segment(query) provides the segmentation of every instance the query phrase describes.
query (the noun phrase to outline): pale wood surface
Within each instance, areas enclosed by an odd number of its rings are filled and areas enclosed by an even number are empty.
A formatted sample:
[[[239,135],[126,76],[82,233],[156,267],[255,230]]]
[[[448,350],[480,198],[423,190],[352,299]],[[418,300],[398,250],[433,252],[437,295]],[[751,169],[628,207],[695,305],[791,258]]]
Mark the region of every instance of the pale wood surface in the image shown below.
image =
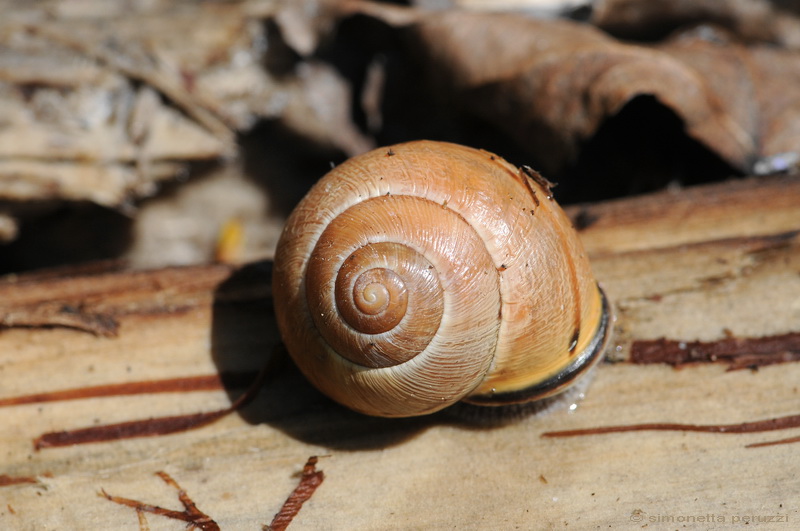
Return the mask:
[[[799,435],[797,430],[739,435],[672,432],[638,432],[563,439],[541,438],[544,431],[643,422],[734,423],[800,413],[800,362],[726,373],[724,365],[709,364],[677,370],[664,365],[636,365],[625,362],[632,342],[643,339],[714,340],[730,335],[750,337],[800,332],[800,178],[782,177],[738,182],[569,209],[577,217],[596,272],[619,315],[610,357],[621,362],[601,364],[587,393],[574,410],[564,409],[495,428],[477,428],[443,415],[417,420],[384,420],[361,417],[333,405],[310,388],[290,366],[283,366],[250,407],[205,427],[173,435],[34,450],[32,441],[42,433],[152,417],[226,408],[239,389],[108,397],[0,407],[0,475],[32,481],[0,487],[0,529],[141,529],[136,512],[98,496],[99,491],[181,510],[175,491],[154,474],[167,471],[223,530],[257,530],[269,522],[296,484],[306,457],[320,454],[326,480],[296,517],[290,529],[751,529],[745,518],[781,517],[789,522],[756,523],[762,529],[792,529],[800,526],[800,444],[745,449],[749,443]],[[270,308],[267,263],[240,270],[218,266],[139,272],[90,271],[66,277],[44,275],[3,279],[0,287],[0,399],[34,393],[115,383],[259,369],[277,341]],[[147,514],[149,529],[185,529],[185,523]],[[60,325],[42,329],[42,321]]]

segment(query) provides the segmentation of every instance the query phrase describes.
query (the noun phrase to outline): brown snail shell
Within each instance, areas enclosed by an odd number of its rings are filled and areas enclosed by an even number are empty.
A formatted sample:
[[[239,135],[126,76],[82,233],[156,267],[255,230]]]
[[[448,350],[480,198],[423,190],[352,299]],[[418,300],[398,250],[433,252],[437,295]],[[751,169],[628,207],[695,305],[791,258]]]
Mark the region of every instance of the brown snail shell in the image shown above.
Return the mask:
[[[401,417],[428,414],[460,401],[480,405],[505,405],[540,399],[560,392],[601,358],[611,327],[608,307],[572,225],[550,194],[549,183],[532,170],[518,169],[492,153],[449,143],[418,141],[370,151],[335,167],[314,186],[291,214],[279,241],[274,263],[273,290],[278,324],[289,353],[305,376],[325,394],[354,410],[371,415]]]

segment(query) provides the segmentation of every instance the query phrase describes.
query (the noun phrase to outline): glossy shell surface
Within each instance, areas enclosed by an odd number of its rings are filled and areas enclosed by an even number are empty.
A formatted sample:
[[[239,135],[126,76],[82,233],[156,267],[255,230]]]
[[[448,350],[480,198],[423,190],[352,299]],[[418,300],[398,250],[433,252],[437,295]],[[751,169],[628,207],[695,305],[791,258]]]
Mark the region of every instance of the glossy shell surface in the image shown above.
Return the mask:
[[[378,149],[352,159],[333,169],[314,186],[289,217],[276,251],[273,285],[276,313],[284,342],[299,368],[314,385],[340,403],[366,414],[394,417],[428,414],[461,400],[478,404],[499,404],[546,396],[560,390],[559,375],[569,374],[569,380],[597,360],[608,332],[608,310],[571,223],[552,198],[547,182],[531,170],[517,168],[489,152],[442,142],[419,141]]]

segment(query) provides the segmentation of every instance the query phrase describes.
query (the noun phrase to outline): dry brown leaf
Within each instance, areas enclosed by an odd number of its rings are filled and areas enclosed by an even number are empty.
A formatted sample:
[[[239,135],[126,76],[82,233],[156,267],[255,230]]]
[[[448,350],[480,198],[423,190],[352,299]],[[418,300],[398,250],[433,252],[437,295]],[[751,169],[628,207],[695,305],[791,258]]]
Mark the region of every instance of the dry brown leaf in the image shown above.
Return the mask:
[[[621,43],[591,26],[564,20],[542,20],[509,13],[479,13],[463,11],[428,12],[370,5],[366,11],[394,25],[409,26],[420,43],[435,77],[456,94],[468,112],[475,113],[507,132],[540,158],[540,163],[548,173],[556,173],[575,160],[583,142],[591,138],[602,124],[639,96],[652,96],[684,121],[686,133],[740,171],[750,171],[756,159],[798,149],[792,111],[800,95],[791,81],[800,71],[800,55],[759,46],[747,46],[718,38],[717,33],[705,27],[657,47]]]
[[[758,77],[758,107],[761,117],[759,128],[760,156],[767,156],[785,153],[797,155],[800,150],[800,54],[772,49],[768,47],[761,47],[751,50],[751,59]]]
[[[592,3],[591,22],[599,27],[621,37],[653,39],[677,28],[698,23],[712,23],[726,28],[744,40],[773,42],[792,47],[800,45],[800,20],[779,8],[785,7],[779,3],[766,0],[598,0]]]
[[[661,45],[659,49],[669,54],[695,70],[703,73],[705,83],[720,101],[730,116],[751,137],[754,148],[753,158],[762,158],[800,150],[800,53],[763,45],[745,46],[729,40],[722,34],[708,27],[702,27],[677,36]]]
[[[505,14],[477,14],[462,12],[450,12],[433,18],[421,20],[415,27],[438,69],[447,69],[444,75],[472,110],[510,133],[533,152],[539,153],[548,170],[554,173],[576,158],[581,143],[591,137],[605,119],[615,114],[637,96],[652,95],[684,119],[688,133],[721,154],[735,166],[743,168],[753,147],[746,133],[729,116],[713,93],[708,91],[699,73],[667,55],[651,49],[619,43],[590,26],[559,20],[545,21]]]
[[[540,17],[574,17],[581,20],[588,19],[592,24],[617,37],[650,41],[659,40],[671,32],[702,23],[711,23],[725,28],[744,40],[769,42],[795,48],[800,47],[800,20],[796,15],[800,6],[797,2],[781,0],[416,0],[413,5],[426,8],[459,8],[478,11],[512,11],[528,13]]]

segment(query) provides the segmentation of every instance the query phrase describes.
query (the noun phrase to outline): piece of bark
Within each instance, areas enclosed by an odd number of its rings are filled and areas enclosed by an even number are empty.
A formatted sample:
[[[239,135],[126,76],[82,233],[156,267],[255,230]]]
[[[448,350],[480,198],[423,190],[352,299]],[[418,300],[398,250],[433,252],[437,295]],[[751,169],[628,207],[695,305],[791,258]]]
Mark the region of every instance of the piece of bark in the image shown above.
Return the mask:
[[[52,4],[2,0],[0,24],[0,177],[0,198],[9,217],[30,215],[27,204],[89,201],[133,214],[132,203],[155,193],[162,181],[186,176],[198,161],[223,161],[241,154],[237,137],[264,119],[282,120],[286,126],[325,146],[355,154],[373,145],[350,120],[350,97],[348,83],[329,65],[311,61],[301,62],[278,75],[270,71],[268,58],[282,50],[281,32],[269,32],[272,23],[287,30],[288,40],[309,55],[333,22],[322,2],[314,0],[254,2],[144,2],[133,7],[123,2]],[[0,229],[0,240],[12,240],[16,231]],[[296,52],[288,47],[284,54],[293,59]]]
[[[0,327],[24,327],[37,328],[60,327],[73,328],[101,336],[114,337],[117,333],[117,323],[122,315],[132,315],[157,317],[162,314],[188,312],[197,302],[194,297],[196,290],[208,297],[207,291],[230,272],[230,267],[222,265],[214,267],[201,267],[195,272],[191,269],[166,269],[153,273],[135,273],[123,275],[114,272],[87,275],[78,270],[77,274],[67,274],[51,278],[43,278],[39,275],[9,276],[0,278]],[[169,304],[164,304],[162,300],[151,299],[155,291],[172,295],[174,300]]]
[[[4,213],[0,213],[0,243],[6,243],[15,239],[18,231],[18,226],[14,218]]]
[[[704,185],[689,188],[663,191],[659,193],[593,204],[576,205],[566,208],[581,234],[588,252],[592,255],[674,247],[689,244],[786,233],[800,229],[797,207],[800,203],[800,189],[796,175],[730,180],[724,185]],[[748,213],[769,211],[757,224]],[[645,229],[641,224],[642,218],[648,221]],[[736,216],[737,211],[745,214]]]
[[[574,407],[485,429],[444,414],[422,419],[371,419],[342,409],[315,392],[290,365],[280,369],[248,408],[203,427],[170,435],[34,450],[32,441],[43,433],[224,409],[242,392],[241,384],[148,394],[107,395],[0,407],[4,510],[0,509],[0,527],[140,529],[136,512],[97,495],[102,491],[178,511],[174,489],[152,478],[160,470],[178,479],[197,507],[223,529],[257,530],[270,521],[298,483],[297,468],[311,455],[324,455],[325,484],[303,506],[289,529],[429,528],[459,527],[582,528],[659,524],[666,518],[716,516],[702,527],[722,529],[745,517],[794,519],[799,473],[795,445],[755,446],[760,443],[796,436],[796,430],[731,434],[668,432],[621,433],[563,439],[541,438],[543,432],[643,423],[713,425],[736,425],[798,414],[800,362],[729,372],[720,364],[697,364],[677,370],[665,364],[627,363],[631,344],[640,340],[713,341],[797,333],[800,320],[800,210],[789,205],[800,189],[799,178],[753,179],[572,209],[594,219],[581,232],[598,278],[617,310],[616,333],[609,350],[616,363],[600,364],[585,395]],[[66,327],[11,327],[0,329],[0,398],[96,386],[257,371],[267,361],[278,338],[271,309],[268,265],[256,264],[241,269],[213,266],[136,272],[75,270],[66,275],[47,273],[4,278],[0,286],[5,311],[62,301],[113,316],[120,324],[116,337],[105,337]]]
[[[84,50],[74,49],[52,40],[53,27],[46,36],[38,25],[32,35],[24,33],[35,23],[24,24],[13,19],[0,25],[0,105],[5,119],[0,130],[1,183],[0,196],[7,200],[24,200],[62,198],[69,200],[92,200],[106,206],[118,206],[126,200],[152,193],[156,182],[175,175],[182,167],[173,162],[215,158],[230,152],[229,139],[219,132],[209,131],[160,101],[158,94],[147,84],[140,87],[123,72],[99,63]],[[72,26],[67,22],[63,31],[67,32]]]

